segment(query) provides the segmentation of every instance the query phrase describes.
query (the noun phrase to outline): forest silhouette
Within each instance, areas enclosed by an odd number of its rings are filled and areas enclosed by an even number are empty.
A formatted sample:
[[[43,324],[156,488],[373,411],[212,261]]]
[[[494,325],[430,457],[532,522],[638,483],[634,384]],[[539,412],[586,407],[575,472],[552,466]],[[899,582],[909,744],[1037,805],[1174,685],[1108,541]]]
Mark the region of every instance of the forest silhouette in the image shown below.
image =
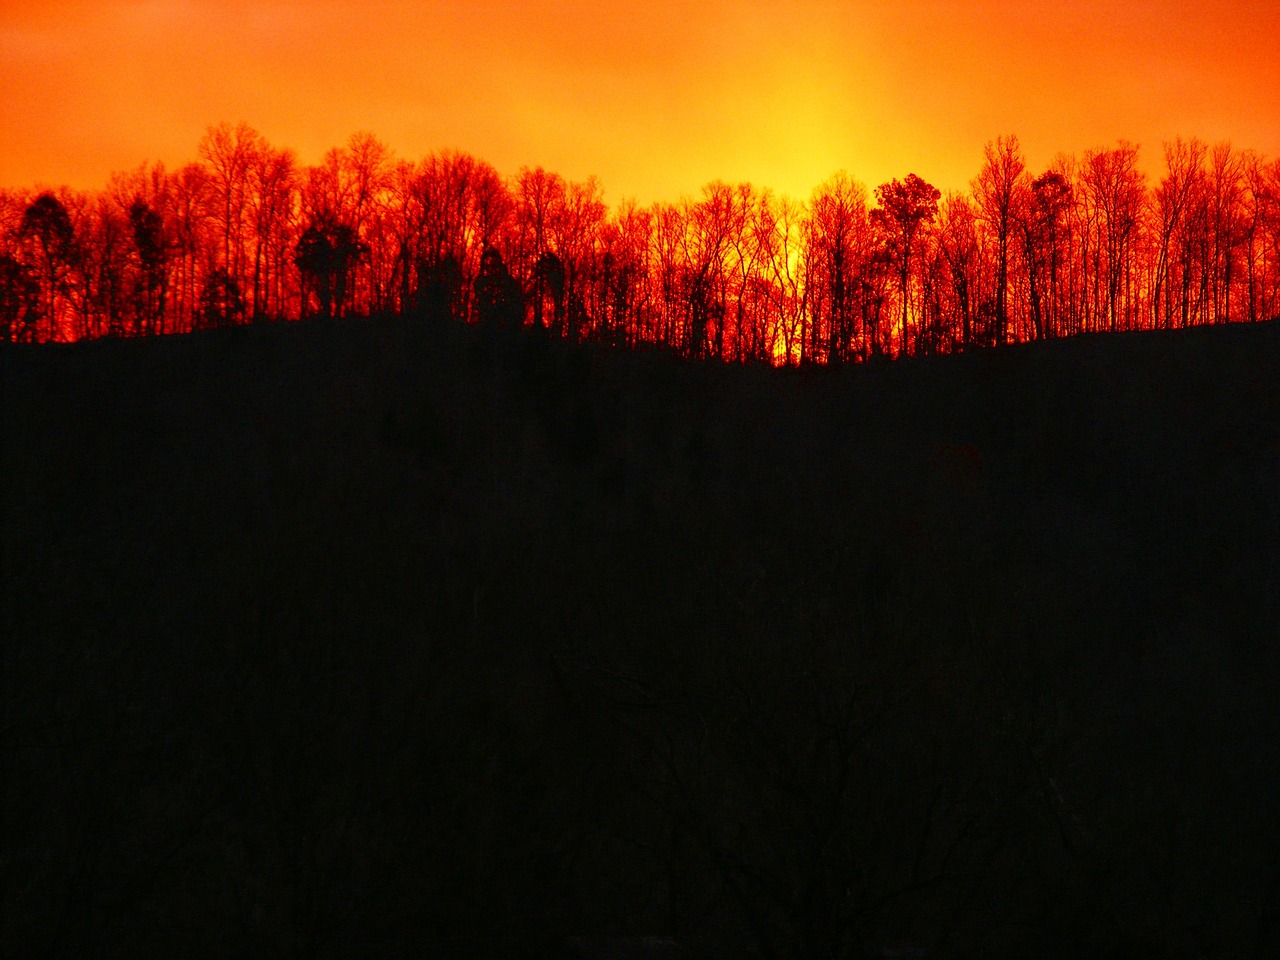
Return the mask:
[[[191,167],[121,175],[100,195],[37,191],[0,194],[0,302],[10,343],[0,344],[0,613],[0,949],[12,957],[165,956],[623,958],[1267,957],[1280,945],[1280,704],[1273,687],[1280,664],[1280,327],[1276,315],[1276,162],[1224,147],[1172,144],[1167,177],[1148,189],[1128,145],[1028,173],[1012,138],[992,142],[970,196],[944,196],[912,174],[872,190],[837,174],[800,205],[747,186],[710,185],[696,200],[606,211],[597,186],[530,169],[509,180],[462,153],[400,164],[364,135],[307,169],[244,127],[213,127]]]
[[[211,126],[198,145],[199,160],[173,172],[152,164],[114,177],[100,193],[0,191],[0,338],[27,342],[157,334],[304,317],[436,312],[467,322],[493,320],[549,329],[571,340],[660,345],[689,357],[783,364],[850,362],[879,355],[912,356],[1071,335],[1271,319],[1280,311],[1280,161],[1228,145],[1181,139],[1163,145],[1165,174],[1150,184],[1130,143],[1059,158],[1044,172],[1030,171],[1014,135],[989,142],[969,192],[945,195],[913,173],[869,189],[846,173],[836,173],[801,203],[747,183],[713,182],[682,202],[606,207],[598,181],[573,182],[537,167],[504,179],[488,162],[447,150],[414,162],[399,160],[374,135],[358,134],[310,167],[245,124]]]

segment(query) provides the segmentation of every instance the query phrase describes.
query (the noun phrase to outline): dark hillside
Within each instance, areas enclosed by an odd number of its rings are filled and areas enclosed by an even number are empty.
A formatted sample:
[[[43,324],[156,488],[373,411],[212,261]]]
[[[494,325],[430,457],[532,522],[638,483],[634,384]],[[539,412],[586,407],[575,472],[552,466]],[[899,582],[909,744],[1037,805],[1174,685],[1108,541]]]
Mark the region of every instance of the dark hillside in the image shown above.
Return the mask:
[[[1280,943],[1280,643],[1280,324],[1074,339],[943,358],[802,371],[691,364],[508,333],[387,320],[299,324],[0,352],[3,383],[2,934],[7,955],[556,956],[674,950],[690,956],[1266,956]]]

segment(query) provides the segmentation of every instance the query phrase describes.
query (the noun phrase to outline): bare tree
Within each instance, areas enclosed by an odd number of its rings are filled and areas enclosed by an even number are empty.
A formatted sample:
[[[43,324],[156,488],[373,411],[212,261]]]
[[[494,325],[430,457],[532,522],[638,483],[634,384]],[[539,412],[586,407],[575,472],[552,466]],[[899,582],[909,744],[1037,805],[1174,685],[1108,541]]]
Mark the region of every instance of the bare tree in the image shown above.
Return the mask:
[[[1018,191],[1024,178],[1025,166],[1017,136],[1009,135],[1000,137],[984,146],[984,164],[972,186],[978,210],[994,236],[996,244],[996,280],[995,299],[996,343],[1004,343],[1008,335],[1009,244],[1014,224],[1015,203]]]
[[[168,248],[161,216],[139,197],[130,204],[128,216],[139,269],[134,294],[139,334],[157,333],[166,306]]]
[[[1158,222],[1158,235],[1153,280],[1151,314],[1155,327],[1172,327],[1174,323],[1174,286],[1170,276],[1172,267],[1177,264],[1185,275],[1186,265],[1176,262],[1175,245],[1189,229],[1196,199],[1202,191],[1206,148],[1202,141],[1178,139],[1163,146],[1167,171],[1155,191],[1155,203]],[[1181,325],[1186,325],[1187,304],[1183,299]]]
[[[421,166],[416,181],[422,220],[420,269],[442,286],[449,310],[457,319],[469,319],[471,312],[469,293],[479,272],[483,251],[499,243],[509,211],[507,196],[500,177],[490,165],[465,153],[443,152],[428,157]]]
[[[1227,143],[1219,143],[1212,148],[1209,163],[1209,179],[1211,230],[1208,251],[1208,271],[1213,322],[1225,323],[1233,320],[1233,295],[1237,280],[1241,248],[1244,244],[1245,230],[1243,212],[1244,176],[1244,158]]]
[[[909,353],[909,317],[911,264],[921,229],[926,224],[931,223],[937,214],[940,191],[914,174],[909,174],[904,181],[893,180],[876,188],[876,197],[880,206],[871,214],[884,228],[891,241],[891,255],[898,272],[901,310],[899,352],[903,357]]]
[[[953,295],[952,303],[960,325],[959,342],[963,348],[974,344],[974,320],[977,292],[980,254],[976,216],[972,202],[967,196],[950,193],[942,204],[939,231],[939,248],[946,262]]]
[[[34,273],[22,262],[9,254],[0,254],[0,342],[22,342],[33,338],[40,307],[40,283]]]
[[[1092,302],[1105,313],[1109,330],[1130,329],[1136,325],[1139,305],[1134,257],[1140,233],[1141,219],[1146,198],[1145,177],[1138,166],[1138,147],[1123,140],[1116,148],[1085,153],[1082,176],[1086,202],[1092,211],[1094,251],[1089,261],[1094,268]]]
[[[266,142],[260,134],[243,122],[234,127],[225,122],[208,129],[197,150],[209,173],[213,199],[210,210],[220,229],[221,239],[220,263],[240,291],[246,287],[246,264],[250,258],[248,250],[252,242],[252,222],[249,216],[252,187],[251,172],[259,156],[266,148]]]
[[[250,169],[251,192],[250,204],[254,230],[254,246],[252,292],[252,311],[256,320],[266,317],[277,318],[292,313],[293,285],[290,281],[291,254],[296,241],[294,227],[298,173],[297,162],[292,150],[278,149],[265,145],[253,158]]]
[[[1267,241],[1277,235],[1277,222],[1280,218],[1280,163],[1274,160],[1269,164],[1256,151],[1245,154],[1245,178],[1247,186],[1245,245],[1246,292],[1248,303],[1247,317],[1251,322],[1276,317],[1280,304],[1280,290],[1275,246]]]
[[[766,352],[769,359],[784,365],[799,361],[802,344],[804,318],[808,310],[802,268],[804,206],[791,198],[784,197],[777,200],[773,208],[772,240],[769,247],[768,268],[772,281],[772,292],[777,301],[772,320],[766,329]]]
[[[0,253],[5,259],[5,337],[41,340],[173,332],[213,323],[351,312],[370,314],[429,308],[436,315],[471,321],[486,250],[495,250],[518,288],[526,322],[576,340],[665,344],[689,356],[760,362],[841,362],[883,353],[906,355],[1076,333],[1270,318],[1280,309],[1280,163],[1253,152],[1180,140],[1165,144],[1166,173],[1149,189],[1132,143],[1059,158],[1039,177],[1030,177],[1015,135],[989,141],[969,195],[942,198],[915,174],[880,185],[872,211],[862,184],[842,172],[825,181],[803,206],[747,183],[708,183],[697,197],[641,209],[631,202],[611,212],[594,177],[575,183],[542,168],[524,168],[510,181],[471,155],[443,150],[416,162],[398,161],[374,135],[360,132],[305,170],[246,124],[210,126],[196,148],[201,160],[170,173],[157,163],[114,175],[102,193],[0,191]],[[325,245],[348,252],[338,273],[329,269]],[[326,223],[352,232],[339,238]]]
[[[19,229],[19,238],[27,242],[34,252],[29,262],[34,264],[41,290],[39,314],[46,321],[43,339],[57,340],[62,332],[58,306],[68,296],[70,272],[78,255],[75,232],[70,216],[63,201],[48,191],[39,195],[24,212]]]
[[[836,361],[850,359],[857,338],[865,336],[865,330],[855,330],[859,298],[864,293],[858,282],[862,259],[869,253],[871,231],[865,186],[843,173],[837,173],[816,189],[809,203],[805,229],[807,300],[811,330],[810,356]],[[818,352],[820,337],[822,350]]]
[[[209,211],[214,199],[209,173],[203,165],[189,164],[177,172],[173,179],[173,198],[172,217],[173,241],[179,264],[176,274],[176,288],[171,302],[177,305],[177,315],[170,324],[171,329],[192,330],[197,322],[199,298],[212,256],[208,249],[213,241],[213,219]]]
[[[1058,335],[1059,275],[1062,262],[1066,218],[1072,203],[1072,188],[1061,173],[1051,170],[1036,178],[1021,194],[1017,215],[1017,220],[1023,242],[1029,302],[1031,309],[1033,336],[1037,339]]]

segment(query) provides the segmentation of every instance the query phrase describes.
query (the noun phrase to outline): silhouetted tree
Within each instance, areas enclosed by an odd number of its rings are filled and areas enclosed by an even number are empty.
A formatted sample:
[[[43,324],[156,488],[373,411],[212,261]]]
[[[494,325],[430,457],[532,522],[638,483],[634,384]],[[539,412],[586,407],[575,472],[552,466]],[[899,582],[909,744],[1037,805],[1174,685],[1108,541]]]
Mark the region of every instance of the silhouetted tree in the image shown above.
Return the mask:
[[[135,309],[139,334],[156,333],[165,308],[165,292],[167,276],[167,253],[161,217],[138,197],[129,207],[128,216],[140,269],[135,292]]]
[[[952,323],[954,328],[958,312],[959,328],[958,342],[964,348],[974,343],[973,322],[976,308],[978,277],[981,253],[978,238],[976,218],[971,200],[965,196],[952,194],[944,201],[938,236],[939,249],[947,265],[947,274],[951,285],[953,310]]]
[[[685,201],[683,213],[684,232],[680,242],[684,279],[683,289],[687,313],[686,351],[691,358],[724,357],[727,277],[733,244],[733,235],[738,226],[733,187],[723,182],[715,182],[704,186],[700,201]]]
[[[1058,281],[1062,257],[1062,240],[1065,218],[1072,202],[1072,191],[1064,176],[1057,171],[1050,171],[1033,180],[1029,191],[1025,192],[1017,216],[1023,242],[1034,337],[1040,339],[1057,334]]]
[[[859,281],[874,245],[866,201],[866,187],[840,172],[818,188],[811,199],[805,233],[807,299],[812,333],[808,353],[809,358],[824,358],[832,362],[849,359],[856,335],[865,338],[866,330],[863,300],[873,292]]]
[[[1087,152],[1084,159],[1082,180],[1091,226],[1088,254],[1093,268],[1089,309],[1095,319],[1106,318],[1108,330],[1129,329],[1135,325],[1138,311],[1135,283],[1137,272],[1134,260],[1146,198],[1145,177],[1137,163],[1137,147],[1122,141],[1115,149]]]
[[[937,213],[940,191],[914,174],[909,174],[904,181],[893,180],[876,188],[876,197],[880,205],[872,214],[886,232],[892,258],[898,270],[901,301],[900,354],[908,354],[909,284],[912,257],[921,227],[933,220]]]
[[[308,291],[314,294],[318,302],[320,316],[327,318],[342,315],[347,299],[349,277],[354,266],[368,254],[368,247],[358,235],[353,226],[321,216],[302,233],[295,252],[295,261],[305,280]]]
[[[202,327],[213,328],[235,325],[243,321],[245,305],[241,289],[234,278],[230,276],[225,267],[217,267],[209,274],[201,295],[200,319]]]
[[[207,277],[207,266],[213,242],[213,222],[208,210],[212,200],[211,178],[206,168],[199,164],[188,164],[175,174],[172,181],[173,195],[170,225],[173,233],[174,255],[178,261],[174,273],[175,284],[171,301],[177,313],[170,326],[179,330],[189,329],[204,322],[200,314],[200,300]]]
[[[20,342],[33,339],[40,308],[40,285],[38,279],[28,267],[10,255],[0,253],[0,342]]]
[[[538,167],[521,169],[511,184],[511,189],[514,211],[513,238],[511,247],[512,267],[516,272],[532,279],[536,286],[538,269],[547,253],[555,257],[561,274],[560,283],[564,283],[562,258],[552,248],[552,222],[563,218],[567,186],[562,177]],[[535,294],[532,305],[536,323],[540,325],[543,306]],[[553,327],[561,321],[560,310],[564,309],[562,301],[553,321]]]
[[[1181,326],[1276,316],[1280,302],[1280,163],[1251,151],[1179,141],[1166,147],[1167,175],[1149,190],[1132,144],[1057,158],[1049,170],[1032,180],[1013,135],[989,142],[969,195],[948,198],[936,230],[926,229],[938,213],[938,192],[915,175],[877,188],[874,212],[856,180],[837,174],[802,205],[746,183],[710,183],[695,200],[607,209],[597,180],[574,182],[537,167],[504,181],[490,165],[465,154],[441,151],[416,163],[397,161],[375,137],[363,132],[307,169],[246,125],[210,127],[198,146],[200,160],[171,174],[158,164],[113,176],[102,194],[0,192],[0,255],[7,256],[7,337],[40,340],[157,333],[254,318],[427,310],[465,322],[505,315],[505,304],[520,303],[525,321],[572,340],[665,345],[688,355],[737,361],[828,362],[1055,336],[1091,330]],[[485,257],[490,249],[501,255],[502,273]],[[26,299],[29,280],[38,284],[34,307]]]
[[[980,213],[993,232],[996,244],[995,337],[997,343],[1004,343],[1008,335],[1009,242],[1012,234],[1017,194],[1024,178],[1025,164],[1022,158],[1018,138],[1014,136],[1006,136],[987,143],[984,149],[984,165],[973,185],[973,191]]]
[[[119,206],[100,194],[86,207],[80,245],[83,252],[77,265],[80,308],[75,319],[79,328],[75,336],[120,336],[140,333],[143,322],[137,297],[138,271],[136,252],[133,247],[130,222]]]
[[[589,335],[593,319],[588,308],[592,285],[597,279],[600,235],[605,219],[606,211],[599,182],[593,177],[581,182],[567,181],[562,214],[551,222],[552,241],[562,260],[565,270],[566,320],[565,336],[572,340],[579,340]]]
[[[1276,311],[1277,297],[1280,291],[1273,279],[1268,283],[1268,262],[1275,257],[1268,249],[1268,224],[1273,223],[1280,211],[1280,195],[1272,186],[1268,165],[1260,154],[1249,150],[1243,157],[1245,188],[1243,206],[1244,228],[1243,252],[1247,307],[1246,319],[1252,322],[1272,317]]]
[[[249,215],[252,191],[251,172],[260,155],[267,149],[266,141],[257,131],[244,123],[233,126],[224,122],[207,130],[198,147],[198,152],[205,164],[212,194],[209,212],[220,232],[220,264],[242,292],[246,288],[248,249],[253,238],[250,234],[253,225]]]
[[[1260,161],[1257,189],[1265,199],[1260,205],[1264,219],[1258,231],[1260,249],[1264,251],[1258,273],[1258,282],[1266,291],[1263,297],[1264,305],[1259,308],[1259,319],[1280,319],[1280,158],[1271,158],[1264,163]]]
[[[523,305],[518,283],[513,279],[507,269],[500,252],[491,246],[482,254],[480,271],[474,282],[475,308],[478,322],[490,325],[516,327],[520,326],[523,312]]]
[[[538,259],[533,270],[531,297],[533,309],[533,322],[536,329],[544,328],[544,315],[547,302],[551,304],[551,328],[557,330],[561,328],[565,308],[566,276],[563,263],[555,253],[546,250]]]
[[[471,316],[466,296],[474,287],[483,253],[488,247],[499,245],[509,215],[510,199],[499,176],[492,166],[467,154],[455,152],[442,152],[429,157],[421,164],[412,186],[421,215],[420,237],[417,242],[417,261],[431,271],[450,258],[458,265],[461,295],[455,316],[465,320]]]
[[[888,291],[890,280],[894,272],[894,254],[892,246],[882,236],[860,267],[858,277],[858,295],[866,343],[864,356],[882,356],[887,353],[891,336],[886,336],[882,322],[885,305],[888,301]]]
[[[39,195],[24,212],[19,230],[19,237],[33,244],[36,252],[36,268],[42,295],[40,317],[47,320],[48,326],[46,337],[51,340],[57,338],[59,321],[57,306],[58,298],[66,294],[69,273],[77,254],[75,233],[68,211],[62,202],[51,193],[46,192]]]
[[[1210,286],[1211,310],[1216,323],[1225,323],[1233,319],[1233,309],[1246,233],[1243,205],[1244,195],[1244,157],[1228,143],[1219,143],[1212,148],[1209,161],[1210,219],[1212,227],[1210,234],[1208,275],[1211,279]],[[1127,199],[1130,191],[1136,192],[1143,189],[1141,172],[1136,172],[1125,182],[1122,195]],[[1138,181],[1134,191],[1132,180]]]
[[[362,132],[352,136],[346,146],[328,151],[319,165],[307,170],[302,199],[304,222],[346,225],[363,243],[361,256],[348,264],[347,277],[341,281],[346,289],[342,301],[334,305],[341,311],[350,308],[365,314],[375,306],[385,305],[391,283],[391,271],[395,256],[388,243],[384,243],[379,228],[383,211],[382,200],[390,188],[392,171],[390,150],[370,133]]]
[[[764,358],[785,364],[797,361],[800,353],[807,306],[803,264],[804,240],[804,206],[789,198],[776,198],[769,215],[773,218],[768,228],[770,236],[766,268],[771,281],[770,292],[775,304],[773,313],[764,326]]]
[[[452,255],[432,264],[421,263],[417,272],[420,280],[418,294],[418,308],[433,319],[450,319],[461,321],[465,319],[467,298],[461,265]]]
[[[272,148],[264,143],[251,159],[249,172],[250,186],[249,206],[254,228],[252,291],[252,312],[256,320],[266,316],[279,317],[287,313],[293,285],[289,282],[296,234],[293,222],[299,175],[293,151]]]
[[[687,332],[687,302],[683,291],[685,262],[684,248],[687,229],[686,220],[688,205],[658,204],[654,207],[652,229],[648,238],[654,265],[653,283],[656,315],[651,326],[654,342],[673,349],[689,352]]]
[[[639,208],[633,201],[628,201],[615,211],[601,231],[602,263],[604,267],[601,277],[606,289],[597,310],[606,331],[608,342],[636,344],[639,340],[654,340],[654,315],[652,300],[651,242],[654,219],[652,210]]]
[[[1176,286],[1175,275],[1187,276],[1187,265],[1179,255],[1178,246],[1184,246],[1183,235],[1194,215],[1196,201],[1204,179],[1203,167],[1206,150],[1204,143],[1195,139],[1184,141],[1180,138],[1163,146],[1167,172],[1155,190],[1155,204],[1158,221],[1158,237],[1152,289],[1152,320],[1156,327],[1185,326],[1188,306],[1184,300],[1180,310],[1175,310],[1174,295]],[[1180,324],[1175,324],[1175,317],[1180,313]]]

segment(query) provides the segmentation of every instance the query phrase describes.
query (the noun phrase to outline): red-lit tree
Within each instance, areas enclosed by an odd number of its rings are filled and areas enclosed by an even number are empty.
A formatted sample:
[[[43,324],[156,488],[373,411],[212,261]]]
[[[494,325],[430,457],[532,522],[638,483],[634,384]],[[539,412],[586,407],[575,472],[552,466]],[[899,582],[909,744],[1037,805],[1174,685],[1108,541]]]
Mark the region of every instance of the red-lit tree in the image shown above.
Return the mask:
[[[24,212],[17,236],[27,244],[29,255],[27,261],[33,268],[40,290],[39,320],[43,321],[43,331],[38,333],[38,339],[55,340],[61,336],[59,308],[69,295],[72,270],[79,256],[74,227],[64,202],[48,191],[39,195]]]
[[[899,282],[900,306],[899,354],[904,356],[909,354],[909,318],[911,265],[922,227],[932,222],[937,213],[940,191],[914,174],[909,174],[904,181],[893,180],[876,188],[876,195],[879,205],[872,213],[873,219],[883,231],[887,240],[890,258],[897,270]]]
[[[984,164],[973,184],[973,192],[979,212],[994,237],[996,248],[995,309],[995,341],[1003,344],[1008,336],[1009,318],[1008,299],[1010,240],[1013,232],[1017,198],[1025,178],[1025,167],[1017,136],[1006,136],[987,143],[984,149]]]
[[[608,210],[596,180],[572,182],[542,168],[525,168],[507,182],[489,164],[461,152],[438,152],[418,162],[397,161],[377,138],[362,132],[307,169],[245,124],[210,126],[197,148],[200,160],[169,173],[159,163],[114,176],[102,193],[0,191],[5,338],[40,340],[164,333],[250,320],[417,311],[468,323],[479,317],[478,292],[490,289],[484,251],[497,251],[527,322],[575,340],[664,345],[692,357],[785,363],[858,361],[879,353],[906,355],[1084,332],[1268,319],[1280,312],[1280,160],[1192,140],[1165,145],[1166,174],[1149,189],[1133,144],[1059,158],[1038,178],[1028,175],[1016,136],[990,141],[970,193],[947,198],[915,175],[880,185],[873,211],[858,181],[838,173],[802,204],[747,184],[710,183],[694,199]]]

